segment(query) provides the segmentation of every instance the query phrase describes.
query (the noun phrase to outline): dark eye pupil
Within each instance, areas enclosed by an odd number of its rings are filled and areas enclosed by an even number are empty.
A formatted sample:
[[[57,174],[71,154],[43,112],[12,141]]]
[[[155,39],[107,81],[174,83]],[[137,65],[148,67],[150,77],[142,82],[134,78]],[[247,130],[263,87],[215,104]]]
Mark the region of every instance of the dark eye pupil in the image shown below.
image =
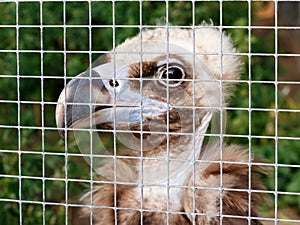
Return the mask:
[[[110,80],[109,81],[109,85],[112,87],[118,87],[119,85],[118,81],[112,79]]]
[[[167,79],[167,78],[170,79],[176,79],[176,81],[171,81],[175,83],[177,82],[180,82],[179,79],[182,79],[183,75],[181,70],[177,68],[169,68],[167,72],[167,70],[163,73],[162,78]],[[168,77],[167,75],[168,72]]]
[[[182,71],[180,69],[176,68],[172,68],[168,70],[170,71],[169,72],[168,76],[169,74],[169,79],[182,79]]]
[[[177,87],[183,83],[183,79],[185,78],[185,73],[182,67],[175,65],[171,65],[168,67],[165,65],[158,69],[158,82],[165,86],[170,87]]]

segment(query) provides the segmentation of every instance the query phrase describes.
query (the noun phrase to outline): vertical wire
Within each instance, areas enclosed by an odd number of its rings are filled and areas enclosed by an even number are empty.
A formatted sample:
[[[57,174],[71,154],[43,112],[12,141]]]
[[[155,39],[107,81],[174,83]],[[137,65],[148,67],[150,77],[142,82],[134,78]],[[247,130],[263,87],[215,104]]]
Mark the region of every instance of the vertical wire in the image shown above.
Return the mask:
[[[143,143],[143,124],[142,126],[143,121],[142,106],[143,108],[142,101],[141,99],[140,106],[140,114],[141,118],[140,123],[140,145],[141,149],[140,153],[141,165],[140,163],[141,171],[141,184],[140,186],[141,190],[140,213],[141,211],[140,215],[141,219],[140,221],[142,225],[143,223],[143,215],[144,201],[143,203],[144,195],[144,191],[143,193],[144,187],[144,168]],[[140,16],[139,20],[140,42],[140,80],[139,78],[140,86],[140,92],[141,98],[143,95],[143,87],[142,89],[143,83],[142,77],[143,75],[142,67],[143,59],[143,50],[142,37],[143,39],[142,30],[142,0],[140,0],[139,3],[139,12]]]
[[[113,140],[114,158],[113,156],[114,162],[114,216],[115,222],[114,220],[115,225],[117,225],[117,179],[117,155],[116,136],[116,103],[116,94],[114,90],[113,94],[114,94],[113,98],[114,102],[113,107],[114,112],[113,113],[114,120],[113,127]],[[116,30],[115,17],[115,2],[116,1],[112,0],[112,15],[113,39],[113,48],[112,52],[113,56],[113,62],[114,79],[116,79],[116,54],[115,50],[116,44],[116,33],[115,28]]]
[[[248,171],[248,220],[248,225],[251,225],[251,213],[252,215],[251,208],[251,181],[252,155],[252,143],[251,145],[252,137],[251,120],[252,112],[251,107],[252,109],[251,100],[252,100],[251,95],[252,91],[251,86],[251,30],[251,0],[249,0],[248,3],[248,94],[248,122]]]
[[[277,225],[278,219],[278,13],[278,1],[274,0],[275,7],[274,8],[275,12],[274,13],[274,18],[275,22],[274,33],[275,37],[274,44],[275,50],[274,54],[275,60],[275,191],[275,206],[274,210],[275,224],[273,225]]]
[[[169,137],[170,139],[169,128],[169,112],[170,102],[169,89],[169,85],[168,76],[167,77],[167,96],[166,96],[168,108],[167,113],[167,121],[166,119],[167,124],[167,128],[166,132],[167,138],[166,137],[167,159],[167,182],[166,186],[167,192],[167,200],[166,204],[167,208],[166,219],[167,225],[171,224],[170,223],[170,217],[169,219],[170,210],[170,178],[170,170],[169,172],[170,166],[170,142]],[[169,49],[170,51],[169,46],[170,42],[169,41],[169,4],[168,0],[166,0],[166,21],[167,47],[167,74],[168,74],[169,60],[169,53],[170,55]]]
[[[192,1],[192,20],[193,42],[193,64],[192,68],[193,78],[193,124],[193,134],[194,134],[192,139],[193,141],[193,169],[192,173],[193,177],[192,191],[193,191],[192,207],[193,209],[192,214],[193,222],[192,220],[193,225],[197,224],[196,223],[196,214],[195,216],[196,210],[196,162],[197,160],[195,151],[196,147],[195,138],[196,135],[202,135],[200,134],[196,134],[196,126],[195,122],[196,118],[195,111],[196,104],[195,103],[195,92],[196,94],[195,87],[195,82],[196,78],[195,73],[196,73],[195,68],[196,64],[195,60],[196,60],[196,49],[195,24],[195,3],[196,2]]]
[[[220,105],[220,152],[220,213],[220,225],[224,224],[223,223],[223,176],[223,157],[222,153],[223,143],[223,65],[222,60],[223,54],[222,47],[223,49],[222,40],[222,34],[223,30],[222,25],[223,27],[223,22],[222,15],[223,17],[222,11],[223,7],[222,0],[220,0],[220,9],[219,7],[220,13],[220,50],[219,54],[220,60]]]
[[[22,168],[21,157],[22,152],[21,145],[21,122],[20,117],[21,105],[20,100],[21,102],[20,95],[20,65],[19,46],[19,3],[17,0],[16,3],[16,49],[17,73],[17,97],[18,111],[17,115],[18,125],[18,159],[19,187],[19,225],[22,225],[22,173],[21,166]]]
[[[41,139],[42,143],[42,198],[43,204],[42,202],[43,210],[43,225],[47,224],[46,223],[45,212],[46,214],[45,203],[46,199],[45,192],[45,140],[44,138],[45,134],[44,111],[44,78],[43,60],[44,60],[43,56],[43,51],[44,47],[43,42],[43,5],[41,0],[40,1],[40,33],[41,53],[41,100],[41,125],[42,137],[41,135],[42,141]]]
[[[93,111],[93,104],[92,99],[93,101],[92,90],[92,63],[92,22],[91,16],[92,18],[91,11],[91,0],[88,0],[88,4],[89,18],[88,17],[89,23],[89,27],[88,25],[89,33],[89,82],[89,98],[90,118],[90,122],[89,120],[90,126],[89,134],[90,138],[90,207],[90,225],[93,225],[93,212],[94,208],[93,199],[93,184],[94,186],[93,179],[93,119],[92,115]]]
[[[65,126],[64,130],[65,138],[64,146],[65,152],[65,194],[65,224],[68,224],[68,177],[68,132],[67,126]],[[63,49],[64,55],[64,83],[65,91],[66,93],[67,79],[67,55],[66,40],[67,42],[66,35],[66,0],[63,0],[63,45],[64,51]],[[64,119],[65,124],[67,124],[67,103],[65,98],[63,105],[64,103]],[[65,96],[67,96],[66,94],[65,92]]]

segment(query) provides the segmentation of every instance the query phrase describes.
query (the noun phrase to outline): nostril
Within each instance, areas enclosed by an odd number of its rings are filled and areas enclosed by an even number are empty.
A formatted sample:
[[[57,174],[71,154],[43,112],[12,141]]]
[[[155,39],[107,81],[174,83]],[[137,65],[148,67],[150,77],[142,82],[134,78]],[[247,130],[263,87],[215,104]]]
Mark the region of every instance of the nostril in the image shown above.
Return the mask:
[[[116,80],[113,79],[109,80],[109,85],[112,87],[118,87],[119,85],[118,81]]]

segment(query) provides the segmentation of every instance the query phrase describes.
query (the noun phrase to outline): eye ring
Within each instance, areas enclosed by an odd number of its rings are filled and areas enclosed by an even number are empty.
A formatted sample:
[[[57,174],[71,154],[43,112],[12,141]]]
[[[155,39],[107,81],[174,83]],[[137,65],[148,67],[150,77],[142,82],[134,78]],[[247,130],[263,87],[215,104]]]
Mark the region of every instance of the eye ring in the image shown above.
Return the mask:
[[[167,68],[165,64],[164,66],[160,67],[157,72],[158,74],[158,82],[165,86],[166,87],[177,87],[181,85],[182,84],[186,74],[185,73],[184,69],[180,66],[176,65],[171,65]],[[168,79],[168,84],[167,82]]]

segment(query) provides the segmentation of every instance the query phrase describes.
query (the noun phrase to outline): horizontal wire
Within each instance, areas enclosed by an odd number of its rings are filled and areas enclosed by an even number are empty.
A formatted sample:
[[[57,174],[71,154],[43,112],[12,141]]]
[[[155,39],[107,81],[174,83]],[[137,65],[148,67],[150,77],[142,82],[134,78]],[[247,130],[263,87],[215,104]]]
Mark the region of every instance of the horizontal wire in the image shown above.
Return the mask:
[[[13,49],[7,50],[1,49],[0,53],[40,53],[38,54],[47,53],[51,53],[72,54],[105,54],[109,53],[110,54],[114,54],[110,51],[88,50],[52,50],[24,49],[18,49],[20,50]],[[251,53],[242,53],[244,52],[235,53],[223,52],[222,55],[235,56],[246,56],[250,57],[257,56],[263,56],[284,57],[299,57],[300,53],[265,53],[261,52]],[[203,56],[210,55],[219,55],[219,52],[195,52],[195,54],[185,51],[187,52],[182,52],[176,51],[176,54],[183,55],[205,55]],[[133,54],[131,55],[141,54],[138,52],[136,52],[120,50],[116,52],[119,54]],[[145,52],[143,50],[143,54],[147,55],[147,54],[151,55],[152,54],[164,54],[166,53],[161,51],[157,51]]]
[[[143,131],[121,130],[108,130],[85,128],[87,129],[81,128],[64,128],[50,127],[44,126],[46,127],[30,126],[8,125],[0,125],[0,129],[3,128],[19,129],[17,128],[26,129],[31,129],[40,130],[44,129],[46,131],[56,131],[60,130],[75,131],[95,132],[112,133],[116,132],[117,133],[132,133],[141,134],[141,132],[144,134],[160,134],[164,135],[168,134],[173,135],[194,135],[193,133],[173,132],[169,132],[147,131]],[[222,137],[236,138],[261,139],[274,139],[278,138],[280,140],[300,140],[300,137],[286,136],[277,136],[257,135],[253,135],[231,134],[222,134]],[[221,135],[219,134],[196,134],[201,136],[210,137],[221,137]]]
[[[29,24],[31,25],[24,24],[20,24],[16,25],[12,24],[9,24],[5,25],[0,25],[0,28],[88,28],[86,29],[95,28],[112,28],[110,29],[117,28],[140,28],[140,25],[127,25],[121,24],[113,25],[101,24],[93,25],[95,24],[90,25],[86,24],[87,25],[73,24],[65,24],[67,25],[59,24],[55,25],[47,24],[37,25],[39,24]],[[197,25],[193,26],[181,25],[180,26],[176,25],[168,25],[168,29],[177,28],[188,29],[192,29],[192,28],[196,30],[199,29],[213,28],[222,29],[248,29],[253,30],[258,29],[275,30],[296,30],[300,29],[300,26],[283,26],[285,25],[277,26],[272,25],[268,26],[258,25],[251,26],[233,25],[235,26],[225,25],[220,26],[216,25],[202,25],[202,24],[198,26]],[[166,28],[166,25],[148,25],[144,24],[142,28]]]

